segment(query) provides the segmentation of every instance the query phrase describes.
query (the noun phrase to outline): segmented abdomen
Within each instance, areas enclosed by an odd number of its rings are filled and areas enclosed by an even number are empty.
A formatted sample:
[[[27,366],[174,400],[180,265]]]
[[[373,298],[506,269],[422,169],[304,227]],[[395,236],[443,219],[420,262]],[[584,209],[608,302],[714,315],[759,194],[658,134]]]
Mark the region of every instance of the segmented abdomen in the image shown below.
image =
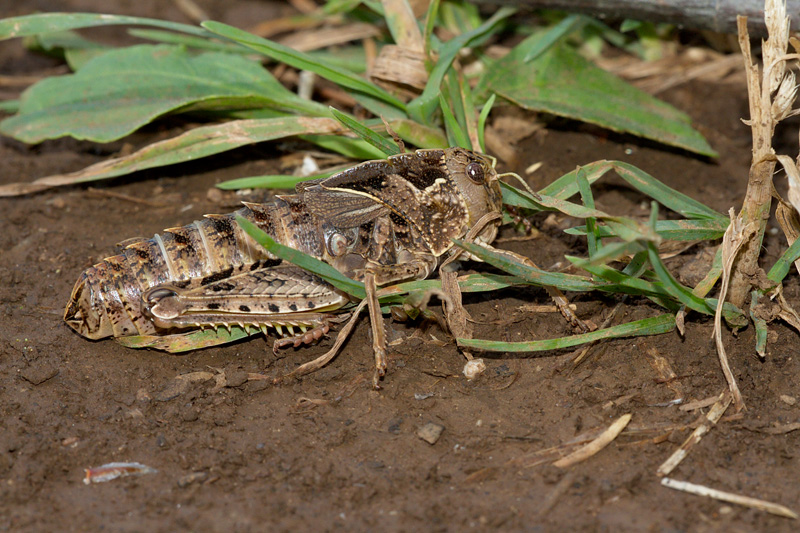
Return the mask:
[[[250,204],[234,213],[226,215],[207,215],[204,219],[183,227],[169,229],[151,239],[139,241],[127,246],[121,254],[106,259],[83,272],[76,284],[65,313],[66,322],[80,334],[95,339],[111,336],[150,335],[158,332],[151,321],[143,312],[141,294],[149,288],[168,283],[180,286],[198,278],[207,283],[235,275],[245,270],[258,268],[261,261],[274,258],[247,235],[235,221],[235,216],[239,215],[253,222],[278,241],[315,256],[320,257],[322,246],[318,232],[297,199],[289,197],[272,204]]]

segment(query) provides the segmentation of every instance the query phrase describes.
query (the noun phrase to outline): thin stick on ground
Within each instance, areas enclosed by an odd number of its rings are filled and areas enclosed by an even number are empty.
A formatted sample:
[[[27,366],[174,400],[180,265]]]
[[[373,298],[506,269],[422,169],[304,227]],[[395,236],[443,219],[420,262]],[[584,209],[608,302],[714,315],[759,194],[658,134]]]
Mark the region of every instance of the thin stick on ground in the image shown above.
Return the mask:
[[[597,438],[583,447],[563,458],[553,463],[555,467],[566,468],[583,461],[594,455],[604,448],[609,444],[618,436],[631,420],[632,415],[629,413],[620,417],[613,423]]]
[[[795,519],[800,518],[798,514],[787,507],[760,499],[744,496],[711,488],[705,486],[664,477],[661,482],[663,486],[697,495],[709,497],[722,501],[765,511],[769,513],[788,518]]]
[[[733,400],[730,391],[726,391],[722,393],[717,401],[706,416],[706,421],[697,427],[678,449],[661,465],[657,471],[657,476],[667,476],[679,465],[688,454],[692,447],[700,441],[705,434],[709,432],[711,428],[715,426]]]

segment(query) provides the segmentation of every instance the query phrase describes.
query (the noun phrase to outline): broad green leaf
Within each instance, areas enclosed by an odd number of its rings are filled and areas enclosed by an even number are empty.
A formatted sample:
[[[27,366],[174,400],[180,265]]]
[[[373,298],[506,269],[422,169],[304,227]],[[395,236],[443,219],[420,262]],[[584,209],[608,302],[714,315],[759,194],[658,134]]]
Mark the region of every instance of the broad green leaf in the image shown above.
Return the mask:
[[[664,314],[656,317],[639,320],[599,330],[593,332],[555,339],[521,342],[508,342],[472,339],[457,339],[459,346],[487,351],[520,352],[532,352],[545,351],[566,348],[600,340],[627,337],[651,335],[656,335],[672,331],[675,327],[675,317],[671,314]]]
[[[272,41],[257,36],[240,29],[221,23],[213,21],[207,21],[201,24],[206,29],[216,34],[248,47],[262,54],[299,69],[314,72],[324,78],[337,84],[366,94],[390,104],[398,109],[405,110],[405,104],[381,88],[354,73],[325,64],[319,59]]]
[[[244,230],[249,235],[268,251],[278,257],[319,276],[339,289],[359,298],[363,299],[365,295],[364,285],[345,276],[332,266],[326,263],[288,246],[278,243],[270,236],[253,223],[240,216],[236,216],[237,222]]]
[[[107,142],[123,137],[159,116],[201,102],[217,105],[234,106],[239,99],[241,107],[269,107],[287,111],[321,115],[327,113],[324,106],[301,99],[286,89],[256,62],[241,57],[218,53],[191,55],[184,48],[165,45],[140,45],[109,51],[91,61],[75,74],[44,79],[23,93],[19,114],[0,122],[0,131],[28,143],[69,135],[98,142]]]
[[[717,155],[700,134],[692,128],[689,116],[597,67],[569,47],[562,44],[554,46],[529,62],[524,61],[526,56],[542,37],[535,34],[518,45],[507,56],[493,64],[487,75],[488,88],[518,105],[527,109],[546,112],[595,124],[616,131],[629,133],[704,155],[713,156]]]
[[[249,144],[307,133],[330,134],[342,134],[342,129],[339,123],[330,118],[288,117],[265,119],[239,120],[217,125],[199,127],[173,138],[151,144],[130,155],[101,162],[76,172],[42,178],[30,183],[16,183],[0,186],[0,197],[32,193],[52,187],[98,180],[127,174],[141,170],[189,161],[230,150]]]

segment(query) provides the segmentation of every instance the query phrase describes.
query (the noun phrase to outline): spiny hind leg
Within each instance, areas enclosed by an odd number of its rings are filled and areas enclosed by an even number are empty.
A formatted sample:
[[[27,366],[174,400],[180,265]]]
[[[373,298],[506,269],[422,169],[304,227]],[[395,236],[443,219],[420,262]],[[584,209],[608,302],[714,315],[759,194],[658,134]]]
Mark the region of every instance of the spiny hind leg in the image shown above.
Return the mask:
[[[235,325],[248,329],[255,326],[267,335],[267,328],[272,328],[283,337],[285,327],[290,337],[287,342],[279,341],[279,347],[291,343],[313,342],[329,330],[334,316],[324,312],[335,310],[348,303],[347,297],[320,278],[298,267],[287,265],[260,269],[206,283],[196,280],[181,286],[166,284],[154,287],[143,294],[143,308],[158,328],[166,330],[181,328],[230,328]],[[300,336],[295,334],[295,326],[301,330]]]

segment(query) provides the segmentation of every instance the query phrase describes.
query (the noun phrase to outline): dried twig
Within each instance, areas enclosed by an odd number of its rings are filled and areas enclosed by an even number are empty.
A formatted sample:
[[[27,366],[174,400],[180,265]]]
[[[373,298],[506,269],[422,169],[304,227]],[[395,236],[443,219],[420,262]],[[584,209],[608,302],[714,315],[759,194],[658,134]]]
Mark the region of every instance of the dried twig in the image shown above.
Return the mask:
[[[611,443],[627,425],[633,415],[629,413],[620,417],[613,423],[599,436],[588,444],[565,457],[553,463],[555,467],[566,468],[575,464],[583,461],[594,455]]]
[[[719,420],[732,401],[731,395],[729,391],[725,391],[720,396],[712,408],[706,416],[706,422],[699,425],[680,447],[661,465],[657,471],[657,475],[662,476],[669,475],[680,463],[688,454],[691,448],[701,440],[702,438]]]
[[[722,311],[731,278],[733,266],[738,252],[745,245],[756,230],[755,224],[751,223],[744,227],[742,218],[736,217],[731,207],[730,214],[731,222],[723,237],[722,250],[722,259],[723,265],[721,289],[715,314],[714,335],[719,360],[737,411],[744,409],[744,402],[730,367],[722,339]]]
[[[796,519],[800,518],[798,514],[785,506],[767,501],[710,488],[705,486],[669,478],[663,478],[661,482],[663,486],[697,495],[709,497],[722,501],[762,510],[772,514],[788,518]]]

